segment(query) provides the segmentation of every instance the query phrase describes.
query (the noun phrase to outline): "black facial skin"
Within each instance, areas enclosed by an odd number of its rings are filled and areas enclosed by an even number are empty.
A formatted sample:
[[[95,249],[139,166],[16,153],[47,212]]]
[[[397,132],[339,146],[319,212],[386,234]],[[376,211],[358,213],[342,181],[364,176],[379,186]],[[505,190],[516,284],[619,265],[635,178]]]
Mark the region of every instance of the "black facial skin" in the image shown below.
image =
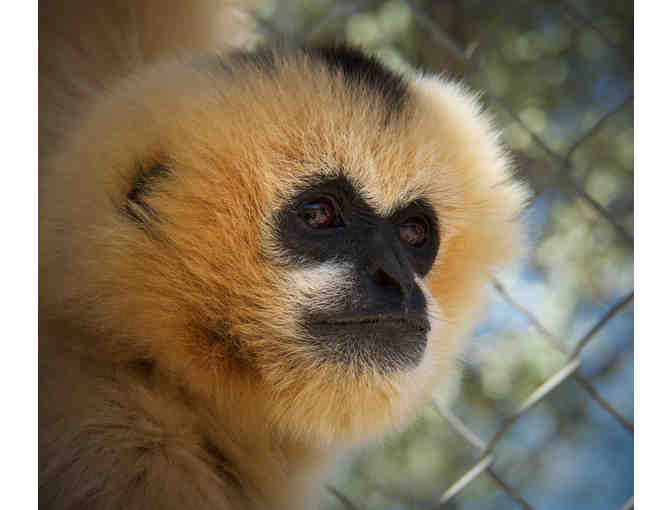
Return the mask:
[[[290,258],[291,264],[303,267],[311,263],[335,262],[347,263],[353,267],[355,281],[351,293],[327,312],[306,312],[302,324],[315,346],[330,359],[348,363],[373,365],[385,372],[407,369],[417,365],[422,358],[430,328],[425,298],[414,277],[426,275],[434,262],[439,244],[436,215],[425,201],[416,201],[386,217],[379,216],[363,199],[348,180],[340,176],[307,187],[296,195],[278,216],[276,236]],[[333,205],[336,213],[332,222],[326,219],[320,204]],[[424,234],[424,240],[419,243],[417,225]]]

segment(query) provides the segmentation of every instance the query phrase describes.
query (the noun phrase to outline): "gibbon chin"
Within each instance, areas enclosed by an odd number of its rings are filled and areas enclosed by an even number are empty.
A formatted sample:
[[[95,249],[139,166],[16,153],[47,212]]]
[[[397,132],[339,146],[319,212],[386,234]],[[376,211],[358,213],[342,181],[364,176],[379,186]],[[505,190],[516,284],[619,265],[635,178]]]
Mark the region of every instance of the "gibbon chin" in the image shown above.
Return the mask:
[[[40,105],[39,404],[40,506],[61,509],[178,508],[211,509],[314,508],[328,465],[345,449],[401,429],[425,402],[439,379],[459,377],[454,361],[476,317],[482,292],[495,268],[518,256],[524,241],[518,219],[526,193],[513,179],[509,159],[475,95],[459,84],[435,76],[396,74],[359,50],[338,46],[234,50],[236,34],[233,9],[213,1],[40,2]]]

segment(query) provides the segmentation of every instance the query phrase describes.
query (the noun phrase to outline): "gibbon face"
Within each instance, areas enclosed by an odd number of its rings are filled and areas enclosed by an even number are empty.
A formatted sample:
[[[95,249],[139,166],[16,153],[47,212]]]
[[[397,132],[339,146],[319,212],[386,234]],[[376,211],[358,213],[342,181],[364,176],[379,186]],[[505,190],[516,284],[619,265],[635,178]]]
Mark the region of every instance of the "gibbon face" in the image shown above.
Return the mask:
[[[42,308],[64,310],[73,325],[96,333],[101,345],[87,347],[91,355],[122,363],[145,360],[196,395],[217,402],[254,401],[269,425],[291,435],[325,443],[371,438],[403,424],[426,399],[439,378],[458,374],[453,361],[474,318],[481,291],[494,267],[516,256],[523,241],[517,220],[525,194],[511,179],[509,164],[475,98],[458,85],[433,77],[397,75],[354,49],[326,48],[275,51],[163,63],[125,81],[98,101],[49,163],[41,184],[44,198],[71,196],[48,205],[54,213],[43,221],[41,265],[56,259],[65,272],[41,274],[41,285],[55,288],[40,295],[62,297]],[[67,243],[59,237],[65,229],[74,233]]]
[[[343,175],[318,180],[295,195],[273,220],[276,226],[273,238],[288,261],[287,268],[291,271],[297,268],[307,280],[315,270],[331,274],[332,278],[313,291],[315,298],[307,294],[299,314],[299,324],[304,338],[309,340],[317,356],[328,362],[388,373],[412,369],[419,364],[423,357],[430,328],[426,298],[415,278],[425,276],[433,264],[439,245],[436,216],[431,206],[420,199],[401,205],[389,214],[379,214]],[[337,290],[330,303],[321,302],[321,293],[331,293],[327,286]]]

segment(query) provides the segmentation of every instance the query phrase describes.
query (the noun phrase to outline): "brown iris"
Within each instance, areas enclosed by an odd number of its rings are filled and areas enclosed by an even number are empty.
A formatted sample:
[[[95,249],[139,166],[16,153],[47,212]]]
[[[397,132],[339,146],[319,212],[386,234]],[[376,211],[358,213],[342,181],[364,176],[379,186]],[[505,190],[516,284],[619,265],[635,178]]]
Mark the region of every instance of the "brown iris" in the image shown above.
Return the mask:
[[[342,224],[339,212],[333,201],[327,197],[322,197],[314,201],[306,203],[301,206],[300,215],[305,222],[312,228],[319,229],[337,226]]]
[[[428,226],[427,221],[421,217],[413,217],[408,219],[402,224],[399,226],[400,238],[412,246],[421,246],[427,240]]]

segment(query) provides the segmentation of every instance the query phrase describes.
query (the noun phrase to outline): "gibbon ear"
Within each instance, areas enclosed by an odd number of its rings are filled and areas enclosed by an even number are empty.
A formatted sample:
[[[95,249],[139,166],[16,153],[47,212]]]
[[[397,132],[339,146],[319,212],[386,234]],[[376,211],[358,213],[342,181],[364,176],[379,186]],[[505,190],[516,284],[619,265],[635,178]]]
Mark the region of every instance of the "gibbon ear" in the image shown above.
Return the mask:
[[[124,208],[124,213],[132,220],[142,226],[146,227],[153,222],[159,221],[158,217],[148,201],[152,194],[157,192],[157,186],[159,182],[171,176],[172,172],[165,164],[160,163],[156,163],[147,169],[143,165],[138,165],[136,175],[133,181],[131,189],[127,192]]]

